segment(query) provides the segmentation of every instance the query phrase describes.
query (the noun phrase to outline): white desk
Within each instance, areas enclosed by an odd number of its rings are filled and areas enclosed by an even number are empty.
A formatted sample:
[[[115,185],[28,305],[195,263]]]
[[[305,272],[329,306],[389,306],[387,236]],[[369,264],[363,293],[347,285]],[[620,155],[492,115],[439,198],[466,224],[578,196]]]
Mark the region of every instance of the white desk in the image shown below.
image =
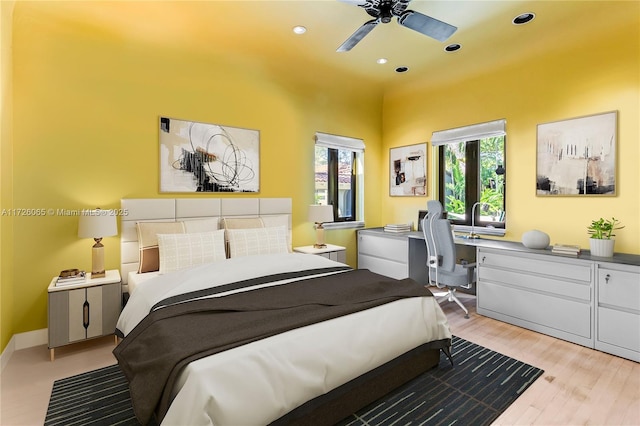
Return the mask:
[[[588,250],[583,250],[579,256],[569,256],[552,253],[551,247],[542,250],[526,248],[519,242],[497,240],[455,238],[459,257],[470,256],[460,254],[464,247],[472,249],[471,254],[477,265],[477,313],[565,340],[640,362],[640,255],[617,253],[611,258],[593,257]],[[423,234],[419,231],[397,234],[385,233],[382,228],[358,230],[358,267],[366,268],[378,273],[400,279],[409,277],[421,283],[427,283],[426,250]]]

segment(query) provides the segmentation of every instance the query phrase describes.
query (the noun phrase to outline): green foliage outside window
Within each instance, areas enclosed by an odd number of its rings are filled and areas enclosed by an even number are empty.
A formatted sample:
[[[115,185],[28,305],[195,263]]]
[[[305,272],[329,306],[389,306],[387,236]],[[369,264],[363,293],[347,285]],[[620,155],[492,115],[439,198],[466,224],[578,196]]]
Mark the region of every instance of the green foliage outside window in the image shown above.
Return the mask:
[[[496,169],[503,164],[504,150],[504,137],[493,137],[480,140],[480,198],[482,215],[492,216],[498,220],[500,214],[504,209],[504,175],[496,175]],[[445,168],[446,172],[445,181],[445,210],[453,216],[464,216],[466,209],[465,191],[467,182],[465,178],[466,160],[466,142],[446,146],[445,155]]]

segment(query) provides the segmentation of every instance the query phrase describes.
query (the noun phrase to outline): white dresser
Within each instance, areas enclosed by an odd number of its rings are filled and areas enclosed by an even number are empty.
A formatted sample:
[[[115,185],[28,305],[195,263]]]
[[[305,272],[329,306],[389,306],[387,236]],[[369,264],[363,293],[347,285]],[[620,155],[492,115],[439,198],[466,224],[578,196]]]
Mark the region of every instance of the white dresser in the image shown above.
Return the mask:
[[[589,251],[584,251],[577,257],[559,255],[551,252],[551,248],[544,250],[528,249],[519,242],[486,239],[468,240],[456,238],[456,246],[465,246],[474,250],[477,267],[477,313],[489,317],[605,352],[640,362],[640,255],[616,253],[613,258],[601,258],[590,255]],[[421,283],[427,283],[426,256],[422,234],[418,232],[399,234],[386,233],[379,228],[358,230],[358,267],[398,279],[409,277]],[[473,262],[471,256],[461,255]]]
[[[587,250],[578,257],[555,255],[549,250],[532,250],[524,248],[520,243],[488,241],[477,242],[477,313],[605,352],[640,362],[640,255],[617,254],[612,258],[591,257]]]

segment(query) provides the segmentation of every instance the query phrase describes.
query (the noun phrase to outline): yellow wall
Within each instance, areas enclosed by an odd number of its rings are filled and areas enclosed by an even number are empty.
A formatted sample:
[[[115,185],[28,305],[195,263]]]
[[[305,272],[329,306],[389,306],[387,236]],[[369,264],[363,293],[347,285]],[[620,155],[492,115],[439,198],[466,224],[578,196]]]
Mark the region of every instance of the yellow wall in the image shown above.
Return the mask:
[[[435,88],[419,87],[382,94],[373,91],[366,81],[352,80],[315,67],[312,75],[278,69],[277,63],[264,63],[252,56],[224,51],[216,43],[183,43],[161,39],[161,33],[136,32],[135,28],[114,26],[111,19],[130,2],[91,3],[87,2],[17,2],[14,8],[2,1],[2,138],[1,163],[2,207],[69,209],[118,207],[120,198],[171,196],[158,193],[158,116],[164,116],[261,130],[260,197],[293,197],[294,246],[313,242],[313,230],[306,220],[306,206],[313,202],[313,134],[318,131],[364,138],[366,145],[366,226],[378,226],[389,222],[416,221],[417,210],[426,207],[426,198],[388,197],[388,148],[428,141],[433,131],[500,118],[507,118],[507,185],[508,239],[518,240],[527,229],[538,228],[550,233],[553,242],[587,245],[586,225],[594,217],[615,215],[628,226],[619,234],[617,250],[639,254],[639,143],[639,65],[638,26],[620,28],[608,38],[585,39],[571,51],[554,51],[448,86]],[[46,288],[51,277],[67,267],[90,268],[90,241],[76,239],[77,219],[53,214],[42,217],[2,218],[1,325],[1,350],[12,334],[46,328]],[[618,196],[601,198],[543,198],[535,196],[535,124],[610,110],[619,110]],[[327,231],[327,242],[347,246],[349,263],[355,266],[356,246],[353,230]],[[119,268],[119,239],[105,238],[107,268]],[[107,7],[112,15],[104,22],[83,18],[71,12],[77,7],[102,15],[91,8]]]
[[[0,6],[0,83],[1,87],[0,99],[0,211],[12,208],[13,202],[12,127],[12,101],[13,97],[12,84],[12,22],[14,2],[10,1],[1,1]],[[1,215],[0,221],[0,350],[5,348],[12,336],[13,322],[13,226],[13,217],[6,215]]]
[[[507,120],[506,189],[507,232],[505,239],[519,241],[523,233],[531,229],[539,229],[549,233],[552,243],[576,244],[588,250],[589,244],[586,228],[594,218],[616,216],[627,228],[617,232],[616,251],[640,254],[640,142],[639,120],[640,114],[640,21],[632,25],[618,27],[608,38],[596,37],[581,40],[580,44],[561,50],[554,50],[551,45],[546,53],[448,86],[386,93],[384,102],[383,167],[388,163],[389,148],[429,141],[433,131],[441,130],[503,118]],[[536,197],[536,124],[614,110],[618,110],[618,152],[617,193],[616,197]],[[426,198],[411,199],[388,196],[386,179],[383,183],[382,222],[401,222],[416,221],[418,209],[426,207]],[[636,1],[628,11],[640,17]],[[432,180],[435,172],[430,151],[429,167]],[[427,198],[434,197],[431,187]]]
[[[313,227],[306,220],[306,209],[314,200],[314,132],[319,131],[363,138],[367,147],[367,167],[376,168],[379,162],[382,97],[364,83],[329,74],[313,83],[296,79],[296,75],[273,73],[269,65],[241,55],[220,54],[208,46],[173,46],[138,37],[123,38],[122,34],[73,17],[69,10],[60,9],[74,3],[42,2],[17,2],[14,14],[14,77],[13,155],[14,206],[20,208],[69,209],[118,207],[121,198],[168,196],[159,193],[158,117],[163,116],[260,130],[260,197],[293,197],[293,245],[308,245],[314,240]],[[12,334],[47,327],[46,287],[59,270],[74,267],[90,269],[90,241],[77,239],[77,218],[49,214],[44,217],[19,217],[14,219],[14,287],[15,297]],[[355,266],[355,240],[352,231],[327,231],[327,242],[348,246],[348,262]],[[119,239],[114,237],[104,239],[107,269],[119,268]],[[367,207],[373,221],[379,221],[379,190],[372,185],[367,190]]]

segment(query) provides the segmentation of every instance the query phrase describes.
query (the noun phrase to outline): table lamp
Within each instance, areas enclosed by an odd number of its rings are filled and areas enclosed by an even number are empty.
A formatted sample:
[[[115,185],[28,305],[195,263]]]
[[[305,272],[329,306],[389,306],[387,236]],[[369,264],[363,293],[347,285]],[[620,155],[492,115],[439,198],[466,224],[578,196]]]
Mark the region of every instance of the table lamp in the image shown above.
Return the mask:
[[[308,220],[315,223],[316,233],[316,243],[314,244],[314,248],[325,248],[326,246],[324,236],[324,232],[323,223],[330,222],[334,222],[333,211],[333,205],[310,205],[308,211]]]
[[[78,238],[93,238],[95,242],[92,248],[92,267],[91,278],[98,278],[105,277],[104,254],[104,247],[100,240],[104,237],[117,235],[117,226],[116,217],[113,211],[97,209],[95,210],[83,210],[79,218],[78,233]]]

